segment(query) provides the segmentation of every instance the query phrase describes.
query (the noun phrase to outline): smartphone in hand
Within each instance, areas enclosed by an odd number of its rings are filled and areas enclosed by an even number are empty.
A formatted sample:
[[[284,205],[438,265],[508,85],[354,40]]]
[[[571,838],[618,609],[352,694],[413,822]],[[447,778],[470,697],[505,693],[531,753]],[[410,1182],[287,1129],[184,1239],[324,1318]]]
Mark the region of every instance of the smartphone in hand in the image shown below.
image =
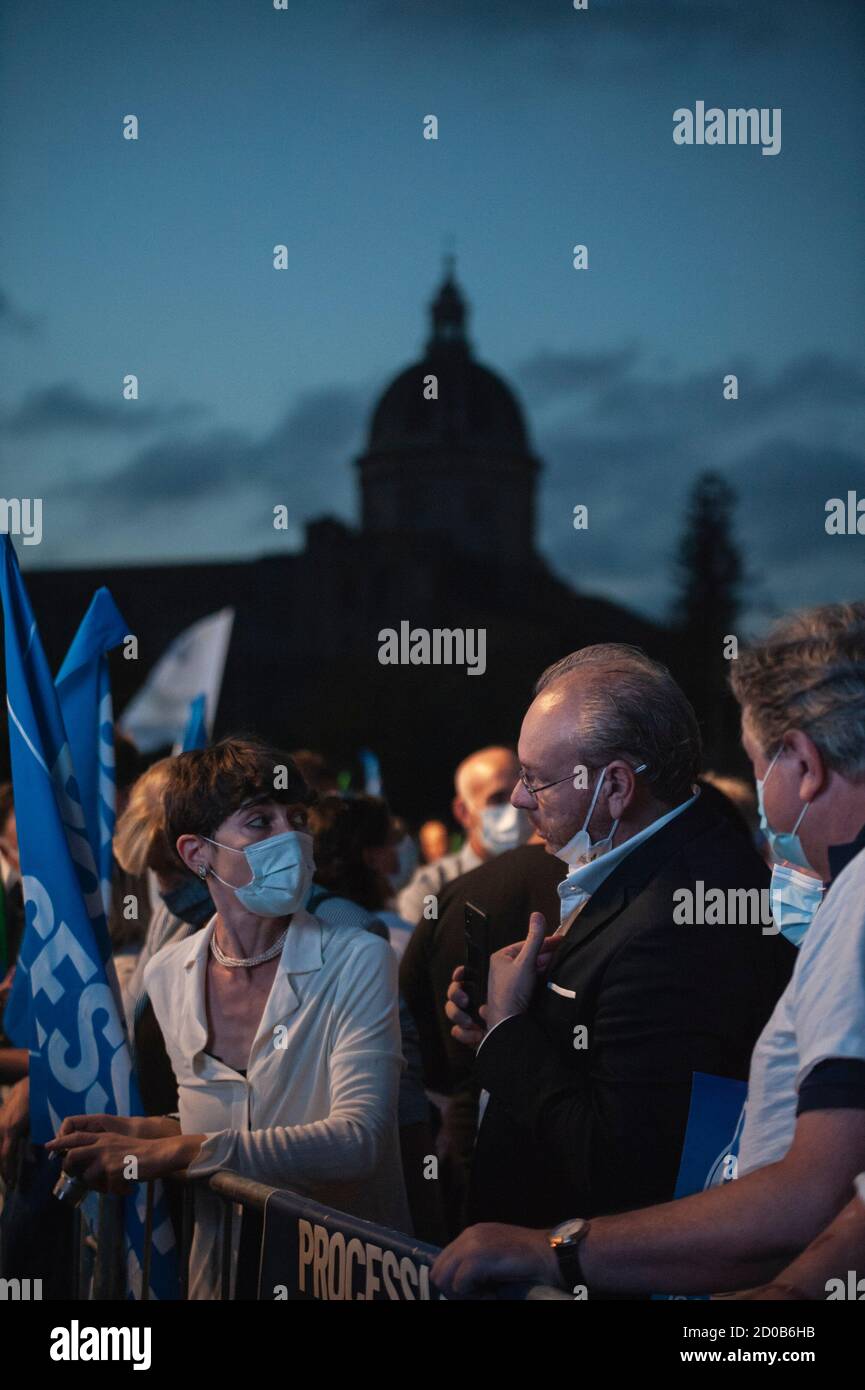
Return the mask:
[[[488,915],[471,902],[465,902],[465,975],[462,986],[469,999],[467,1011],[474,1021],[483,1024],[478,1009],[486,1001],[490,951],[490,925]]]

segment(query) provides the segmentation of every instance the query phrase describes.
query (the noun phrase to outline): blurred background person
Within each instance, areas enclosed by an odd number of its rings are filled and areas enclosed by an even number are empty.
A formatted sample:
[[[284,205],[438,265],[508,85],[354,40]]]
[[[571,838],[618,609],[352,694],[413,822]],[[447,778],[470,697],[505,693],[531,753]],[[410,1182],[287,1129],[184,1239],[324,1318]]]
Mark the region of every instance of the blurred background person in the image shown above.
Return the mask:
[[[327,795],[309,809],[309,827],[314,839],[315,871],[313,885],[306,902],[307,910],[334,927],[358,927],[390,939],[389,919],[394,916],[385,909],[389,896],[388,873],[396,867],[395,844],[400,833],[384,800],[361,793],[347,796]],[[404,1178],[415,1231],[420,1238],[440,1244],[444,1233],[438,1183],[423,1178],[424,1159],[434,1151],[431,1107],[424,1090],[417,1027],[400,994],[400,1027],[405,1068],[400,1079],[398,1117]]]
[[[501,853],[526,842],[531,834],[531,827],[525,814],[510,804],[510,794],[519,773],[518,761],[513,750],[498,746],[491,746],[472,754],[460,763],[455,772],[455,795],[452,805],[454,817],[465,832],[466,838],[462,848],[418,869],[409,884],[398,896],[397,907],[400,915],[414,925],[421,920],[430,906],[428,899],[437,899],[445,884]]]
[[[415,924],[409,922],[401,916],[398,910],[398,897],[401,891],[410,881],[418,867],[419,853],[418,845],[403,817],[393,816],[392,821],[392,844],[384,866],[389,888],[389,894],[385,910],[380,915],[389,928],[391,944],[401,960]]]
[[[449,833],[446,825],[441,820],[428,820],[421,825],[418,837],[422,856],[425,864],[433,864],[445,856],[449,850]]]
[[[321,796],[340,791],[338,774],[332,764],[319,752],[309,749],[299,749],[293,751],[290,755],[309,788],[317,794]]]
[[[141,903],[141,912],[146,915],[142,943],[124,990],[124,1005],[133,1057],[137,1068],[143,1105],[146,1115],[168,1114],[177,1110],[177,1085],[162,1033],[144,985],[144,972],[150,960],[169,943],[185,938],[205,925],[213,915],[214,905],[206,882],[189,871],[172,851],[165,832],[164,799],[174,760],[170,756],[153,763],[134,784],[115,828],[114,853],[118,864],[134,883],[147,885],[147,897]]]

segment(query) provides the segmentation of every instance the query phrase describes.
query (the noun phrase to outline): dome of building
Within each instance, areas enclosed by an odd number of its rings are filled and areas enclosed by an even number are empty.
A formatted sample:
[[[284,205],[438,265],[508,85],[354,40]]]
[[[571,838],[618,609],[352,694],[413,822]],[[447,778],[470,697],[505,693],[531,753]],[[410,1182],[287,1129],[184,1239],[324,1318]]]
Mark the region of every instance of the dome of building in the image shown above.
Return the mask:
[[[473,359],[466,333],[467,307],[450,268],[431,306],[432,331],[424,358],[401,372],[385,390],[373,413],[368,448],[372,451],[458,444],[461,449],[498,450],[522,453],[528,448],[522,412],[512,391],[499,376]],[[437,379],[437,399],[430,399],[424,381],[432,375]]]
[[[385,390],[373,412],[367,450],[357,461],[361,488],[362,526],[364,534],[405,539],[419,534],[436,535],[460,551],[492,558],[533,554],[535,483],[540,464],[531,452],[521,409],[512,391],[499,376],[475,360],[466,333],[467,306],[455,280],[452,262],[431,305],[431,331],[423,358],[399,374]]]

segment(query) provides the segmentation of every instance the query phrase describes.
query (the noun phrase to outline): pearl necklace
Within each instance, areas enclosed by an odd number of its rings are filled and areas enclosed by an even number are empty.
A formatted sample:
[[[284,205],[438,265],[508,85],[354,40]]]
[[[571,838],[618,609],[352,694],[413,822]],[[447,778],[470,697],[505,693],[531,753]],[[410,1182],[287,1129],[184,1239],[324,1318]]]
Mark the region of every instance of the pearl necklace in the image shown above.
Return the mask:
[[[225,954],[217,943],[215,929],[210,942],[210,951],[218,963],[228,968],[251,968],[272,959],[281,952],[289,929],[287,926],[275,943],[269,948],[259,955],[247,958],[234,958]]]

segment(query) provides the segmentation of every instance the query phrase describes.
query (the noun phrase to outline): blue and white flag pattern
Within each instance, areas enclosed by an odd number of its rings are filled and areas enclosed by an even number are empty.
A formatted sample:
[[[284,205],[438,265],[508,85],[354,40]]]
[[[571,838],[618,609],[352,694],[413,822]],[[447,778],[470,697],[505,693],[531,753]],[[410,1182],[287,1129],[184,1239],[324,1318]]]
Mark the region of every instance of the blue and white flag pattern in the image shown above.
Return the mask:
[[[55,681],[63,722],[69,741],[92,851],[99,873],[103,906],[107,917],[110,910],[113,861],[112,845],[115,821],[114,723],[107,653],[123,641],[129,630],[108,589],[101,587],[96,593],[82,621]]]
[[[104,949],[107,933],[98,874],[60,705],[10,539],[0,535],[0,591],[3,606],[10,747],[24,899],[27,922],[16,969],[29,986],[30,1113],[31,1137],[37,1145],[53,1137],[65,1117],[81,1113],[142,1114],[119,1004],[107,979]],[[144,1244],[139,1200],[125,1202],[131,1267],[140,1271]],[[171,1297],[174,1285],[173,1261],[162,1257],[155,1242],[150,1281],[153,1297]],[[163,1245],[171,1228],[162,1209],[155,1219]]]

